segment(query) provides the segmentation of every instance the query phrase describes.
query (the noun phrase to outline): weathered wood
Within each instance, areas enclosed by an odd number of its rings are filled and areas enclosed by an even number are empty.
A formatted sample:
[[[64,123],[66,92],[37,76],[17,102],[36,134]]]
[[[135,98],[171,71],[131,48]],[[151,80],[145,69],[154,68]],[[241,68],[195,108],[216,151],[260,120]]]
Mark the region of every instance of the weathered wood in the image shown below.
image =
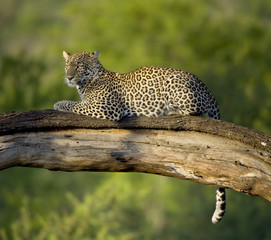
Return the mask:
[[[114,172],[125,171],[150,173],[190,180],[204,184],[226,187],[252,195],[258,195],[271,201],[271,137],[261,132],[222,121],[200,117],[194,117],[170,116],[158,118],[148,118],[144,117],[125,119],[119,122],[89,118],[89,117],[49,110],[18,113],[0,114],[0,169],[16,166],[35,167],[65,171],[103,171]]]

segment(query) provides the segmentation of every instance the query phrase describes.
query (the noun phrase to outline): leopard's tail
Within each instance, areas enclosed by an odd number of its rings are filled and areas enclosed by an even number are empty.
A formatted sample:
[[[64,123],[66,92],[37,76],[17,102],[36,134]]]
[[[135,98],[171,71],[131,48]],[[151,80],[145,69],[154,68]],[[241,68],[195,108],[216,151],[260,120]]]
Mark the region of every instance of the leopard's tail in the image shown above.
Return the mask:
[[[212,217],[212,223],[216,224],[217,223],[221,221],[225,213],[226,205],[226,199],[225,188],[217,188],[216,193],[216,208],[214,213]]]

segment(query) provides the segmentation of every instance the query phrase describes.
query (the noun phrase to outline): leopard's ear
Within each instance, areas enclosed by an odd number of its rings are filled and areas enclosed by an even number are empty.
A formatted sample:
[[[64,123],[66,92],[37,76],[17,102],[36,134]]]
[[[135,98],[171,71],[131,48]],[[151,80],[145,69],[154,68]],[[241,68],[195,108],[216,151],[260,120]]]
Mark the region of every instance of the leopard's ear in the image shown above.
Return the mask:
[[[72,54],[65,52],[67,51],[63,51],[63,56],[67,62],[68,60],[71,55]]]
[[[100,55],[100,51],[98,50],[97,50],[91,54],[93,55],[93,56],[95,60],[99,60],[98,59]]]

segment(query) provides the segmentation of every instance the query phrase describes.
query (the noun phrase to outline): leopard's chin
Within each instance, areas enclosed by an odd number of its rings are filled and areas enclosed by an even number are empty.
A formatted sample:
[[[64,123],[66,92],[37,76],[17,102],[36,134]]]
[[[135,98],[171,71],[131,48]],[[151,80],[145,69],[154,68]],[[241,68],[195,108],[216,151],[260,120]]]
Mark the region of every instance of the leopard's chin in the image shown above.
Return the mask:
[[[75,87],[77,84],[72,81],[67,81],[68,86],[73,87]]]

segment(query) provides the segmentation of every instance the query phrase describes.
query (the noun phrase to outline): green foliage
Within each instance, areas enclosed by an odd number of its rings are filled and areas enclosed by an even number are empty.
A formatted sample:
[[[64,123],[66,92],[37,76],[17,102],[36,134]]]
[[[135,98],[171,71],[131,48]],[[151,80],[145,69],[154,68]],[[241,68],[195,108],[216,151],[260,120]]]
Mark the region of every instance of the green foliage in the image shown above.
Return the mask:
[[[207,84],[218,100],[223,119],[229,121],[266,132],[271,134],[271,83],[270,56],[271,28],[270,14],[271,2],[263,0],[219,1],[172,0],[130,1],[112,0],[89,1],[57,0],[26,1],[10,0],[1,2],[0,15],[0,112],[20,111],[51,108],[56,101],[66,99],[78,99],[76,90],[67,87],[64,82],[64,61],[62,57],[62,49],[69,52],[101,50],[101,61],[108,70],[126,72],[145,65],[159,65],[185,69],[196,74]],[[0,239],[164,239],[271,239],[271,234],[269,228],[271,204],[264,200],[228,191],[228,210],[224,219],[219,225],[212,225],[210,220],[214,204],[214,188],[162,177],[138,174],[57,173],[38,169],[13,168],[0,172]]]

